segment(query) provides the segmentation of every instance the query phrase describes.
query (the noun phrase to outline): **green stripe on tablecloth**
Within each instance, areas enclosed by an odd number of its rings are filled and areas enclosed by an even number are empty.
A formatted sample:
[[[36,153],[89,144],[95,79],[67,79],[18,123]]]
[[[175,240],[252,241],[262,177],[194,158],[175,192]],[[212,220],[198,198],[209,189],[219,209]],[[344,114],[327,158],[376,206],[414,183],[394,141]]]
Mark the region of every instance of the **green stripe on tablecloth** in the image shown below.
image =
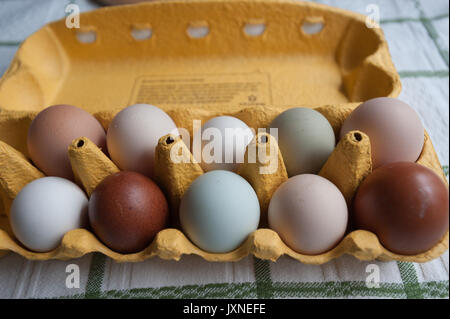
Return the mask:
[[[414,3],[416,7],[420,14],[421,20],[421,21],[429,36],[432,40],[436,47],[439,53],[446,64],[448,67],[449,65],[449,52],[443,48],[441,46],[438,41],[438,34],[432,23],[430,19],[426,17],[425,13],[421,6],[420,2],[418,0],[414,0]]]
[[[420,286],[415,268],[413,263],[409,262],[397,262],[406,295],[408,299],[422,299],[423,295],[422,290]]]
[[[345,281],[343,282],[320,282],[298,283],[286,282],[274,283],[275,297],[280,298],[298,297],[321,298],[334,298],[357,297],[373,297],[396,298],[406,298],[404,287],[401,283],[380,283],[379,288],[368,288],[365,282],[353,282]]]
[[[380,20],[380,24],[398,23],[411,22],[422,22],[423,18],[422,17],[416,18],[411,18],[405,17],[407,18],[400,18],[386,19],[382,19]],[[434,17],[428,18],[428,20],[433,21],[438,20],[449,17],[449,14],[447,13],[445,14],[441,14]]]
[[[449,174],[449,166],[448,165],[444,165],[443,168],[443,169],[445,176],[447,176],[448,178]]]
[[[106,259],[106,256],[100,253],[93,253],[92,257],[86,286],[85,295],[86,298],[98,298],[100,294],[104,275]]]
[[[179,287],[144,288],[137,288],[126,290],[113,290],[102,293],[102,298],[164,298],[175,299],[198,298],[255,298],[257,297],[255,293],[256,287],[256,283],[234,283],[230,284],[226,283],[220,284],[190,285]]]
[[[152,298],[156,299],[161,298],[167,299],[206,298],[257,298],[256,291],[256,283],[246,282],[248,283],[221,283],[200,285],[168,286],[156,288],[137,288],[118,290],[101,291],[95,298],[118,298],[122,299],[129,298]],[[78,295],[55,297],[58,298],[85,298],[85,294],[78,294]]]
[[[18,46],[23,42],[19,41],[20,42],[15,41],[0,41],[0,46]]]
[[[273,297],[273,289],[271,276],[270,269],[270,265],[269,261],[260,259],[253,256],[254,264],[254,270],[256,285],[256,290],[258,298],[262,298],[265,299]]]
[[[380,283],[380,288],[367,288],[365,282],[359,281],[346,281],[344,282],[306,282],[302,283],[288,282],[272,282],[272,288],[274,297],[283,298],[328,298],[335,297],[339,298],[360,297],[406,298],[407,296],[403,283]],[[256,283],[248,282],[244,283],[232,283],[178,286],[173,286],[157,288],[141,288],[118,290],[112,290],[100,292],[96,297],[101,298],[212,298],[256,298]],[[449,294],[448,292],[449,280],[445,281],[435,281],[418,284],[417,290],[423,297],[434,298],[448,298]],[[83,294],[68,296],[62,296],[56,298],[84,298]]]
[[[425,77],[429,77],[442,78],[449,77],[449,71],[447,70],[440,70],[438,71],[400,71],[398,72],[401,78],[410,78]]]
[[[438,34],[430,20],[424,19],[422,22],[429,35],[432,39],[439,52],[439,53],[446,64],[448,67],[449,65],[449,52],[443,48],[441,46],[438,42]]]
[[[380,283],[380,288],[367,288],[365,282],[347,282],[330,282],[320,283],[316,282],[306,283],[284,283],[282,282],[273,284],[276,298],[299,298],[303,297],[316,298],[333,298],[364,297],[402,298],[407,297],[404,285],[399,283]],[[424,298],[448,298],[449,281],[445,281],[420,283],[416,289],[416,293],[423,295]]]
[[[449,298],[449,281],[442,281],[440,282],[425,282],[420,284],[421,289],[423,293],[423,297],[426,298]]]

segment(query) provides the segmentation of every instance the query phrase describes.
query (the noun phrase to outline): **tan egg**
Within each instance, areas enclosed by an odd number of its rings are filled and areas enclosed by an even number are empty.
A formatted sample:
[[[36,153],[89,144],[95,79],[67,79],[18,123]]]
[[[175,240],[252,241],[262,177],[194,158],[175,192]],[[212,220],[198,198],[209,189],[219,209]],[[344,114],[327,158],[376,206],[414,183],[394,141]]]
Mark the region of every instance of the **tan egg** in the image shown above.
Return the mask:
[[[81,137],[87,137],[106,153],[106,135],[104,129],[94,116],[80,108],[70,105],[55,105],[47,108],[40,112],[32,122],[28,130],[27,145],[30,156],[35,165],[44,172],[47,176],[57,176],[72,180],[74,179],[68,155],[68,147],[74,139]]]
[[[340,134],[341,138],[347,133],[353,130],[360,130],[369,136],[372,154],[373,167],[376,168],[386,164],[397,162],[415,162],[421,154],[424,142],[424,128],[418,114],[407,104],[397,99],[384,97],[380,97],[366,101],[356,108],[348,117],[342,126]]]
[[[335,185],[326,179],[317,175],[309,174],[301,174],[290,178],[277,189],[270,202],[268,210],[268,219],[270,228],[276,231],[288,246],[299,253],[311,255],[320,254],[332,249],[341,241],[346,231],[348,219],[348,209],[343,195]]]

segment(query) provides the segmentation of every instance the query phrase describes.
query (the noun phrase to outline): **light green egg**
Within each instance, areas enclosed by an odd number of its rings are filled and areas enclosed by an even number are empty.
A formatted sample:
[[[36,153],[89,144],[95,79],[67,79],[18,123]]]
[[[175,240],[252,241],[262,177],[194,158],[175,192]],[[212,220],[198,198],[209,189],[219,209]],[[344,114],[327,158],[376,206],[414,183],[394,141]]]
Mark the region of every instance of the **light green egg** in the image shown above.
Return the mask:
[[[317,174],[330,156],[335,147],[335,137],[333,129],[327,119],[320,113],[310,108],[298,107],[287,110],[275,118],[270,125],[270,128],[278,128],[278,143],[289,176],[308,173],[313,174]]]

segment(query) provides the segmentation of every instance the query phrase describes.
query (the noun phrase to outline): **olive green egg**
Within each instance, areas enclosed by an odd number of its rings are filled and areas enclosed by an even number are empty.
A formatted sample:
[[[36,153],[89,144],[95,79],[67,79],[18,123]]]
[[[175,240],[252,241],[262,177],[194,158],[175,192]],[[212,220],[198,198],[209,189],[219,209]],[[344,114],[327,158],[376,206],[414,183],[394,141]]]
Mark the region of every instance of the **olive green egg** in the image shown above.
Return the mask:
[[[284,160],[288,175],[293,176],[300,174],[317,174],[330,156],[335,147],[335,135],[332,127],[326,118],[320,113],[310,108],[302,107],[297,107],[285,111],[276,117],[270,125],[271,129],[278,128],[278,144]]]

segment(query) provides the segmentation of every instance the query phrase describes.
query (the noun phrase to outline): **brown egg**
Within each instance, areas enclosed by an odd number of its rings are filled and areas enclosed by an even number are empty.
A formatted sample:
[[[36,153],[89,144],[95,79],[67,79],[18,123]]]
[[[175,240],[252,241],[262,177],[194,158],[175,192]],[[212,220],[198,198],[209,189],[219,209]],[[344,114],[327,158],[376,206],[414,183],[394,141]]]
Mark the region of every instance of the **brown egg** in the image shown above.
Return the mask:
[[[158,186],[151,180],[143,175],[133,172],[124,171],[109,176],[102,181],[93,192],[89,201],[89,218],[91,226],[96,235],[112,250],[122,253],[133,253],[142,250],[148,246],[158,232],[166,227],[168,220],[168,204],[164,195]]]
[[[74,139],[81,137],[87,137],[99,147],[106,152],[106,135],[104,129],[94,116],[80,108],[70,105],[55,105],[47,108],[40,112],[33,120],[28,130],[27,145],[30,156],[34,163],[39,168],[48,176],[58,176],[72,180],[74,179],[67,151],[70,144]]]
[[[442,181],[440,177],[431,170],[419,164],[407,162],[400,162],[383,166],[373,171],[361,184],[355,197],[353,205],[354,222],[357,229],[365,229],[375,233],[384,247],[393,252],[405,255],[413,255],[427,251],[437,244],[447,232],[449,227],[449,194],[447,185]]]

